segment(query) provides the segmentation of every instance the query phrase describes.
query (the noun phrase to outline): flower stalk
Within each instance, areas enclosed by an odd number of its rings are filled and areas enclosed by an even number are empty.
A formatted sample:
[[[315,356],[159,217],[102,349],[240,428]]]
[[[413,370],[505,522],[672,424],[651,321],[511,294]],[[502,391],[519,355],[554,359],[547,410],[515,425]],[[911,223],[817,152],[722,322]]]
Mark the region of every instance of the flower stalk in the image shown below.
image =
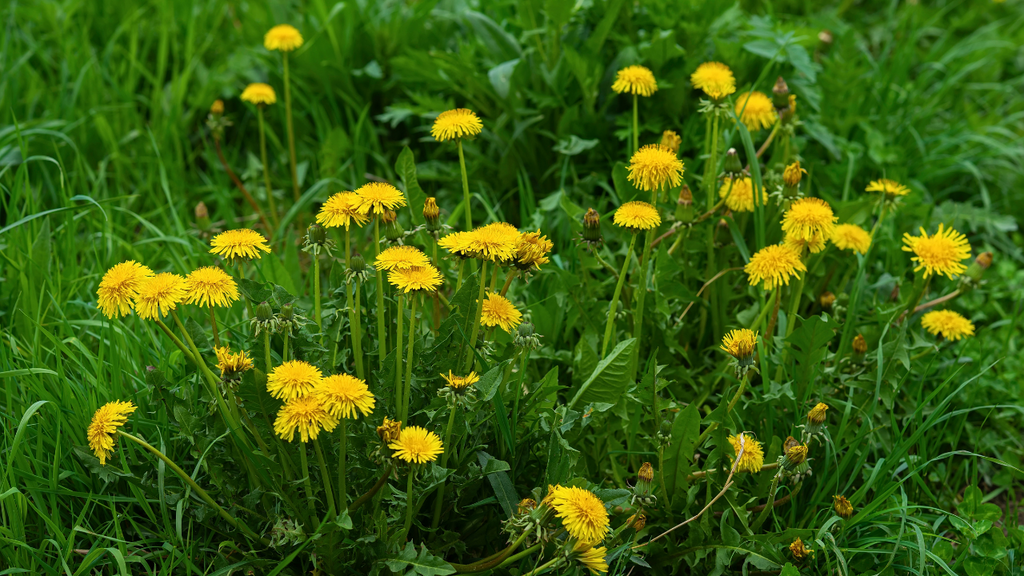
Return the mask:
[[[614,332],[615,320],[615,315],[622,289],[628,270],[636,240],[635,232],[631,237],[622,269],[617,282],[609,308],[602,348],[601,357],[605,357]]]

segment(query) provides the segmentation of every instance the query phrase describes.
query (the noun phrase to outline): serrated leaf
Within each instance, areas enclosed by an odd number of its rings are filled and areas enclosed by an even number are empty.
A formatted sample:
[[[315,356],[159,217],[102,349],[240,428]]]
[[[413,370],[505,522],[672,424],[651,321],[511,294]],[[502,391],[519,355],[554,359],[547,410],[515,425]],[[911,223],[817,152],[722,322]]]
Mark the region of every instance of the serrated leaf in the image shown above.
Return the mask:
[[[249,279],[237,279],[236,282],[240,293],[250,301],[257,304],[264,301],[268,301],[274,294],[266,284]]]
[[[385,560],[386,565],[392,572],[411,576],[415,575],[424,576],[445,576],[455,573],[455,569],[441,558],[434,556],[428,552],[426,546],[423,546],[417,555],[414,542],[407,542],[405,547],[396,557]]]
[[[636,338],[630,338],[618,344],[605,358],[601,360],[587,380],[583,383],[567,406],[571,408],[578,402],[597,402],[615,404],[629,384],[627,374],[633,351],[636,345]]]
[[[549,439],[545,478],[545,485],[551,485],[563,483],[571,477],[573,469],[579,457],[579,451],[571,447],[562,437],[557,426],[553,426]]]
[[[800,320],[800,324],[786,340],[794,349],[794,355],[797,361],[796,380],[800,385],[807,385],[812,381],[827,351],[827,347],[840,325],[825,313],[820,316],[813,316],[805,320],[796,315],[792,321]]]
[[[401,179],[411,213],[413,224],[419,225],[424,223],[423,210],[426,196],[418,182],[417,171],[414,155],[410,148],[406,146],[402,150],[396,161],[395,170]]]
[[[700,434],[700,426],[701,418],[695,403],[690,403],[687,407],[677,413],[671,428],[671,444],[665,449],[664,464],[665,493],[671,495],[684,491],[687,484],[686,477],[690,472],[694,451],[694,445]]]
[[[477,455],[481,468],[486,476],[495,494],[496,499],[504,512],[506,518],[511,517],[518,505],[519,499],[511,480],[506,472],[510,467],[507,462],[494,459],[491,455],[483,451],[478,451]]]

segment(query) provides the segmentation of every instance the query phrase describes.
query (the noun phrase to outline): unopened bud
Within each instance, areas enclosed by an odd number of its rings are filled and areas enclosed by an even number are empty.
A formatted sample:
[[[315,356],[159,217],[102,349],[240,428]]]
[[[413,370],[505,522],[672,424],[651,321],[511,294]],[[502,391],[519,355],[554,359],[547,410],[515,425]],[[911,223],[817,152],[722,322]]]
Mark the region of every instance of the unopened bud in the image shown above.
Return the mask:
[[[423,210],[423,214],[428,230],[434,232],[440,229],[439,222],[439,218],[440,212],[434,197],[428,197],[425,201]]]
[[[833,497],[834,501],[834,509],[836,514],[845,520],[848,520],[853,514],[853,509],[852,505],[846,497],[842,495],[836,495]]]
[[[222,115],[224,112],[224,102],[220,99],[216,99],[212,104],[210,108],[210,114],[217,115]]]
[[[209,231],[212,225],[207,207],[204,202],[200,201],[195,207],[194,211],[195,215],[197,228],[203,231]]]
[[[688,186],[684,183],[681,187],[677,203],[675,214],[676,219],[681,222],[689,222],[693,220],[694,214],[692,193]]]
[[[654,475],[654,470],[652,464],[649,462],[644,462],[640,469],[638,473],[638,480],[649,482],[653,481]]]
[[[385,210],[381,215],[381,223],[388,224],[396,221],[397,217],[397,212],[390,210]]]
[[[310,245],[314,244],[319,245],[325,244],[327,239],[326,230],[318,224],[314,223],[307,228],[307,236],[306,243]]]
[[[646,516],[641,512],[637,512],[628,519],[627,522],[634,530],[638,532],[644,528],[646,523]]]
[[[813,550],[807,549],[802,540],[798,537],[789,546],[790,551],[795,561],[800,562],[806,559],[812,554]]]
[[[589,208],[584,216],[584,228],[583,237],[587,242],[596,243],[600,242],[602,240],[602,236],[600,224],[600,217],[598,212],[592,208]]]
[[[773,96],[773,103],[777,109],[782,110],[780,109],[788,108],[789,102],[788,98],[789,94],[789,88],[783,77],[779,76],[772,90]]]
[[[537,503],[534,499],[530,498],[524,498],[519,502],[518,507],[518,513],[522,515],[527,514],[533,510],[537,508]]]
[[[394,242],[402,238],[404,234],[404,230],[403,228],[396,218],[386,224],[385,231],[385,235],[388,241]]]
[[[735,148],[731,148],[727,151],[723,165],[723,172],[725,176],[732,178],[738,177],[742,175],[743,168],[737,152]]]
[[[985,272],[991,265],[993,261],[993,256],[992,252],[984,252],[978,256],[972,264],[968,268],[966,272],[967,277],[976,282],[980,280]]]
[[[662,135],[662,138],[660,144],[662,148],[672,151],[673,153],[677,153],[681,144],[681,139],[677,133],[671,130],[665,130]]]
[[[262,301],[256,308],[256,318],[262,322],[266,322],[270,320],[273,313],[271,305],[266,301]]]
[[[382,425],[377,427],[376,431],[380,439],[385,445],[397,441],[400,435],[402,422],[393,420],[385,416]]]
[[[366,267],[365,259],[359,254],[355,253],[349,260],[349,269],[355,272],[362,272]]]
[[[828,409],[827,405],[819,402],[816,406],[809,411],[806,418],[806,422],[805,431],[810,434],[816,434],[820,432],[827,418],[826,413]]]
[[[836,296],[830,291],[826,291],[819,296],[819,303],[823,309],[827,310],[831,309],[836,300]]]
[[[530,322],[526,321],[521,323],[517,329],[519,337],[528,338],[534,336],[534,325]]]
[[[807,459],[808,448],[806,444],[799,444],[787,450],[782,459],[782,467],[791,472],[795,470],[797,466],[803,463]]]
[[[282,306],[280,314],[282,319],[287,320],[292,320],[294,317],[294,308],[293,304],[289,303]]]
[[[853,340],[852,345],[853,352],[858,355],[864,355],[867,351],[867,344],[865,339],[862,334],[857,334]]]
[[[801,167],[799,160],[785,167],[783,174],[783,181],[786,187],[796,189],[799,185],[802,179],[802,175],[806,173],[806,170]]]

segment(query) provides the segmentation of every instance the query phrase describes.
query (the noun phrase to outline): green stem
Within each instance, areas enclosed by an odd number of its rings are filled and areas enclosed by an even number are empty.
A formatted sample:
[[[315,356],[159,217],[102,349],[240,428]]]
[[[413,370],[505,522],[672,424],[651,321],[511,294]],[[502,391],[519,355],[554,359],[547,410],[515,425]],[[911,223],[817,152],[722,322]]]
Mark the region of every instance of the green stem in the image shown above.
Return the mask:
[[[705,182],[701,182],[706,185],[708,202],[708,211],[712,210],[715,204],[715,184],[718,175],[717,170],[718,143],[719,129],[719,115],[715,114],[712,122],[711,143],[705,173]]]
[[[558,556],[528,573],[524,576],[536,576],[555,566],[559,563],[563,561],[562,556]]]
[[[406,422],[404,412],[408,402],[403,396],[404,386],[402,385],[403,363],[403,352],[402,348],[404,316],[404,303],[405,297],[403,293],[399,291],[397,301],[397,332],[395,344],[395,357],[394,392],[401,421]]]
[[[371,489],[355,500],[348,508],[348,512],[353,512],[363,505],[363,504],[371,499],[384,485],[392,472],[392,468],[390,465],[386,465],[383,473]]]
[[[376,270],[377,289],[376,299],[377,303],[376,314],[377,320],[379,369],[383,371],[387,347],[386,346],[386,329],[384,321],[384,302],[383,295],[384,283],[382,270]],[[380,217],[378,214],[374,219],[374,255],[376,261],[380,253],[380,236],[379,231]]]
[[[634,92],[633,97],[633,143],[632,152],[634,155],[639,148],[638,140],[639,142],[638,123],[638,96]]]
[[[290,329],[283,332],[283,342],[282,361],[288,361],[290,356]]]
[[[477,307],[475,316],[475,320],[472,327],[470,344],[467,356],[467,362],[464,371],[469,372],[473,365],[475,348],[479,332],[486,282],[485,283],[486,276],[487,260],[482,260],[481,265],[481,270],[479,278],[480,282],[479,285]]]
[[[653,228],[646,232],[645,241],[640,264],[637,290],[635,296],[634,323],[634,333],[636,340],[636,344],[634,348],[634,361],[632,365],[631,375],[628,381],[635,381],[636,370],[638,369],[640,348],[642,344],[642,337],[644,318],[645,299],[647,290],[648,262],[651,256],[651,244],[653,240],[655,229]]]
[[[264,331],[265,366],[265,373],[269,375],[269,374],[272,369],[272,359],[271,354],[270,335],[269,331]]]
[[[314,494],[312,488],[309,472],[308,462],[305,444],[304,442],[300,442],[300,460],[302,469],[304,490],[305,490],[307,498],[307,502],[310,512],[316,517],[315,503]]]
[[[211,323],[213,336],[214,340],[214,345],[220,348],[221,344],[219,337],[219,333],[218,326],[213,306],[211,304],[208,308]]]
[[[456,413],[458,406],[457,402],[450,404],[450,411],[448,420],[442,445],[443,449],[440,466],[442,469],[446,468],[449,456],[452,450],[450,441]],[[435,504],[432,522],[432,528],[437,528],[443,507],[446,484],[443,479],[438,488],[435,500]]]
[[[313,443],[321,472],[322,478],[322,483],[324,487],[328,504],[328,519],[332,519],[336,516],[335,500],[332,486],[326,462],[320,445],[318,439],[313,439]]]
[[[468,181],[468,176],[464,156],[462,140],[458,138],[457,143],[462,181],[464,195],[466,231],[472,230],[471,200]]]
[[[300,199],[300,193],[297,178],[297,167],[293,124],[290,91],[290,81],[288,57],[288,52],[283,52],[284,87],[287,131],[289,148],[290,166],[293,188],[294,201],[297,203]]]
[[[179,338],[173,334],[173,333],[158,316],[155,320],[157,324],[161,329],[173,342],[181,351],[185,359],[194,364],[198,364],[191,352]]]
[[[267,151],[265,133],[263,105],[257,105],[258,117],[258,126],[259,130],[261,155],[267,198],[271,218],[276,228],[280,223],[272,187]],[[273,230],[271,230],[269,235],[273,238]]]
[[[318,255],[314,255],[314,286],[315,308],[315,318],[320,334],[320,345],[323,346],[324,337],[322,327],[322,316],[320,290],[320,260]]]
[[[119,435],[133,441],[149,451],[160,459],[209,505],[217,511],[219,515],[223,518],[233,527],[241,531],[248,537],[267,546],[271,545],[269,540],[260,537],[245,524],[232,516],[213,500],[211,496],[203,489],[173,461],[156,448],[139,438],[121,430],[116,430]]]
[[[402,542],[406,541],[411,527],[414,503],[413,491],[414,485],[414,471],[411,467],[408,473],[407,490],[406,494],[407,498],[407,507],[404,527],[401,540]]]
[[[514,395],[512,419],[512,446],[515,447],[518,445],[516,441],[520,399],[523,394],[523,386],[525,378],[527,363],[530,353],[529,347],[522,349],[521,353],[519,377],[516,390],[514,391]]]
[[[760,527],[774,508],[775,495],[778,487],[779,479],[781,474],[776,474],[773,478],[768,498],[768,501],[763,509],[751,527],[752,531],[756,532]]]
[[[361,325],[362,323],[360,290],[361,284],[359,280],[354,280],[354,289],[355,319],[353,339],[354,347],[354,353],[357,359],[356,365],[358,378],[365,380],[364,372],[365,370],[363,360],[364,360],[361,347]]]
[[[739,388],[727,406],[727,410],[723,419],[727,418],[738,402],[747,388],[748,382],[753,372],[752,370],[746,373],[741,379]],[[719,422],[713,422],[706,428],[704,432],[700,434],[695,446],[699,447],[708,436],[717,429]]]
[[[205,377],[211,389],[211,393],[216,398],[223,400],[221,395],[217,390],[218,379],[213,375],[190,335],[188,333],[176,312],[172,309],[171,316],[188,344],[192,350],[193,356],[196,360],[196,364],[199,369],[201,374]]]
[[[774,297],[779,288],[775,288],[769,296],[765,304],[762,308],[758,316],[751,325],[749,329],[756,331],[760,327],[768,312],[771,307],[767,305],[771,302],[772,297]]]
[[[360,379],[364,379],[364,375],[361,348],[361,318],[355,308],[357,302],[353,300],[358,297],[353,294],[358,292],[358,280],[352,279],[352,285],[346,285],[346,289],[347,307],[349,312],[350,334],[354,359],[357,375]],[[346,268],[350,267],[351,257],[351,251],[350,230],[346,225],[344,237]]]
[[[465,263],[465,259],[461,258],[459,259],[458,274],[456,290],[456,293],[461,289],[463,278],[464,267]]]
[[[623,266],[617,282],[609,308],[601,355],[602,358],[607,355],[609,345],[613,335],[615,322],[614,321],[617,308],[623,285],[627,274],[630,261],[632,257],[637,234],[633,233],[626,254]]]
[[[338,485],[339,489],[338,494],[338,510],[345,510],[347,502],[347,419],[341,418],[339,425],[339,439],[338,472],[339,478]]]
[[[408,421],[410,407],[411,389],[412,370],[414,358],[414,348],[417,324],[416,312],[419,299],[419,295],[413,293],[410,298],[411,300],[409,330],[408,345],[408,351],[406,357],[406,368],[404,380],[404,390],[402,395],[403,403],[403,421]]]

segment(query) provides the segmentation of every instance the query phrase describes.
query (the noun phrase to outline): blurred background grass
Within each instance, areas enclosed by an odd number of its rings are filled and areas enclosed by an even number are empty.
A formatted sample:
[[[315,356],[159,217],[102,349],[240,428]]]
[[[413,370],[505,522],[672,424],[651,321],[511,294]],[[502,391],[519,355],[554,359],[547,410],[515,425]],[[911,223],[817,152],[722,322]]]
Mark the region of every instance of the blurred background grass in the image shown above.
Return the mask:
[[[803,127],[797,138],[813,194],[834,202],[858,197],[868,180],[886,176],[909,184],[915,193],[901,211],[900,232],[945,222],[971,234],[976,253],[987,247],[997,253],[987,295],[969,298],[989,328],[978,339],[977,357],[1005,360],[965,393],[973,405],[1011,406],[1022,397],[1019,312],[1024,293],[1019,213],[1024,197],[1024,17],[1020,1],[854,2],[580,1],[545,0],[298,3],[41,1],[5,3],[0,44],[0,231],[2,298],[0,493],[4,553],[34,558],[36,569],[62,574],[48,556],[77,557],[83,568],[107,553],[117,564],[130,555],[121,530],[137,521],[118,512],[128,505],[181,536],[184,551],[151,556],[171,572],[212,542],[161,514],[143,489],[164,476],[128,481],[130,493],[106,494],[110,486],[68,453],[83,445],[90,407],[145,387],[144,367],[175,352],[143,323],[110,328],[95,308],[95,287],[106,268],[123,259],[168,263],[181,272],[205,262],[205,247],[193,228],[193,208],[203,201],[222,228],[253,222],[216,158],[204,121],[211,102],[221,97],[232,120],[224,141],[228,161],[259,199],[263,198],[255,115],[236,98],[249,81],[281,85],[279,56],[262,48],[262,36],[274,23],[291,22],[307,40],[291,59],[302,203],[291,206],[283,106],[268,109],[269,144],[277,203],[298,214],[340,189],[353,189],[372,176],[395,181],[394,161],[405,145],[415,153],[420,183],[450,214],[462,195],[453,149],[433,142],[428,130],[436,113],[456,106],[473,108],[484,120],[485,132],[466,149],[472,193],[490,216],[527,228],[540,227],[556,241],[555,264],[565,269],[580,209],[592,206],[604,214],[621,200],[612,171],[626,156],[630,103],[609,90],[616,69],[639,62],[653,69],[661,88],[655,97],[641,100],[641,143],[656,142],[664,128],[679,132],[686,165],[698,165],[704,130],[688,75],[704,60],[719,59],[734,69],[741,92],[760,77],[763,92],[780,73],[797,96]],[[1024,454],[1019,409],[1008,416],[962,425],[975,449],[1019,466]],[[986,498],[1015,503],[1020,475],[980,464],[938,470],[947,494],[928,494],[933,503],[949,503],[964,480],[988,485]],[[930,427],[920,444],[963,441],[954,429]],[[564,361],[573,348],[555,333],[545,336]],[[902,259],[893,235],[888,262]],[[156,536],[131,548],[167,545]],[[93,551],[70,554],[88,539]],[[25,415],[41,409],[48,417],[32,420]],[[906,426],[919,417],[910,406]]]

